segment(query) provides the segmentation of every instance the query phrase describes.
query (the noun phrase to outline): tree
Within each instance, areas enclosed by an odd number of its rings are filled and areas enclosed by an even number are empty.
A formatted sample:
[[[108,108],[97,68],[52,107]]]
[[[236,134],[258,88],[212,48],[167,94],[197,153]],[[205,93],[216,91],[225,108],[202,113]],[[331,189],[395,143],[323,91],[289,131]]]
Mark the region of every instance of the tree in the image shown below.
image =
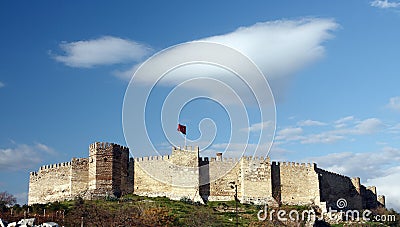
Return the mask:
[[[16,198],[15,196],[11,194],[6,191],[2,192],[0,192],[0,206],[13,206],[16,202]]]

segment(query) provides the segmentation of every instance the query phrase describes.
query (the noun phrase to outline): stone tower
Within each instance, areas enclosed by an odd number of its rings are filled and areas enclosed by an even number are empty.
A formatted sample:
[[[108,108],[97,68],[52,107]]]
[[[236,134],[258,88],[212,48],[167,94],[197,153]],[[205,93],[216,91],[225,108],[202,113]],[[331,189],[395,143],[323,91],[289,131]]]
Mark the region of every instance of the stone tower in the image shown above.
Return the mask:
[[[89,146],[89,163],[88,190],[92,197],[103,196],[112,196],[119,197],[124,194],[131,193],[133,181],[132,183],[129,176],[131,171],[128,170],[129,164],[129,149],[126,147],[111,143],[95,142]]]
[[[199,147],[186,146],[182,148],[178,147],[172,147],[171,164],[171,182],[172,190],[175,195],[182,195],[180,197],[185,197],[189,198],[194,201],[202,203],[204,202],[200,195],[200,186],[199,163]]]

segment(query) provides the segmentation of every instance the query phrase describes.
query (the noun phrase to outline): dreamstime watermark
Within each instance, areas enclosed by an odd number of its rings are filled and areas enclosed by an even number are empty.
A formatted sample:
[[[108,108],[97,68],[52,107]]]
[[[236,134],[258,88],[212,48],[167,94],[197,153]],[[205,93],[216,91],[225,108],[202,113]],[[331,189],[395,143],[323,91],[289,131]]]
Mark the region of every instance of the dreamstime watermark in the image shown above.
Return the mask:
[[[271,221],[275,218],[279,221],[285,222],[289,220],[297,222],[300,221],[311,221],[322,220],[326,217],[331,221],[362,221],[367,222],[371,221],[384,222],[396,222],[396,215],[381,215],[375,214],[370,210],[366,209],[361,212],[358,210],[344,210],[347,206],[347,201],[342,198],[337,200],[336,204],[339,210],[333,209],[330,206],[327,212],[322,211],[318,216],[315,211],[312,209],[300,211],[293,209],[289,211],[283,210],[282,209],[278,210],[272,209],[268,212],[268,205],[263,206],[265,208],[258,211],[257,216],[258,220],[264,221],[268,219]]]

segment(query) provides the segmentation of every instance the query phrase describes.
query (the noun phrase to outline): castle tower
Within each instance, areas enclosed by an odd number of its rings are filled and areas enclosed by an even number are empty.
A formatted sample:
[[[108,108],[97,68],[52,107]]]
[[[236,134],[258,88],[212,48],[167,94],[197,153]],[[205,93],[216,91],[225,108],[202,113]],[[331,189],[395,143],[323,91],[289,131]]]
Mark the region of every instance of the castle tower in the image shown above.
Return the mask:
[[[173,188],[174,193],[178,194],[183,195],[195,201],[203,202],[200,196],[199,187],[200,187],[199,166],[199,146],[194,147],[188,146],[183,147],[185,148],[179,148],[173,147],[172,149],[171,162],[172,166],[171,171],[171,184]]]
[[[129,186],[128,175],[129,149],[127,148],[113,143],[95,142],[89,146],[89,167],[88,188],[93,196],[114,196],[119,197],[124,194],[128,193]]]
[[[358,194],[361,194],[361,187],[360,178],[358,177],[354,177],[350,179],[352,180],[351,181]]]
[[[378,203],[380,204],[377,204],[381,207],[385,207],[385,196],[383,195],[379,195],[378,198]]]
[[[377,195],[377,191],[375,186],[367,186],[366,188],[365,197],[364,195],[365,200],[365,204],[367,209],[377,208],[376,207],[378,206],[378,202],[377,199],[378,199]]]

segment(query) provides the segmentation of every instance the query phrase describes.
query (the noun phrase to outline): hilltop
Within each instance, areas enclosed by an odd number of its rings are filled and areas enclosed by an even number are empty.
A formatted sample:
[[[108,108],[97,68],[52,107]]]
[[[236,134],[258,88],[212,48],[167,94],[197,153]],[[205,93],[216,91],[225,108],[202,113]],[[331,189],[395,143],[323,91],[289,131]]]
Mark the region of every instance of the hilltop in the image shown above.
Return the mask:
[[[119,199],[109,197],[101,200],[93,200],[89,201],[78,198],[69,201],[48,203],[49,204],[37,204],[30,206],[25,205],[21,207],[17,204],[12,208],[3,209],[0,215],[1,218],[10,222],[18,220],[24,217],[24,212],[26,217],[35,217],[38,222],[53,221],[65,226],[80,226],[82,221],[85,226],[236,226],[236,206],[235,201],[217,202],[209,202],[205,205],[194,202],[187,198],[183,198],[179,201],[174,201],[164,197],[156,197],[152,198],[134,195],[127,195]],[[313,222],[303,221],[279,221],[276,216],[272,217],[272,221],[268,218],[263,221],[258,220],[257,213],[265,207],[252,204],[243,204],[237,203],[238,217],[239,226],[292,226],[300,224],[302,226],[312,226]],[[365,223],[359,222],[340,222],[331,226],[350,226],[400,226],[400,216],[393,211],[389,211],[383,208],[371,211],[375,214],[391,214],[396,215],[397,222],[388,222],[384,223],[372,222]],[[309,206],[282,206],[278,208],[268,208],[268,213],[273,209],[285,210],[288,214],[290,210],[295,210],[299,212],[316,208]],[[315,226],[330,226],[328,223],[324,222],[317,222]],[[13,209],[13,216],[11,216],[11,209]]]

